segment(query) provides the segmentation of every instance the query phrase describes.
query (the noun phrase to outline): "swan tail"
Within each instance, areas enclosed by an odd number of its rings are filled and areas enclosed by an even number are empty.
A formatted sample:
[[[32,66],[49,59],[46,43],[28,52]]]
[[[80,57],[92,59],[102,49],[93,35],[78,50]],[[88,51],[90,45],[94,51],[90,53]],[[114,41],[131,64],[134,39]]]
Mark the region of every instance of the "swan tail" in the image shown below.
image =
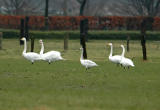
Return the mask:
[[[66,61],[67,59],[62,58],[62,60]]]
[[[135,65],[133,64],[130,66],[135,67]]]
[[[60,60],[65,60],[63,61],[67,60],[61,57]]]

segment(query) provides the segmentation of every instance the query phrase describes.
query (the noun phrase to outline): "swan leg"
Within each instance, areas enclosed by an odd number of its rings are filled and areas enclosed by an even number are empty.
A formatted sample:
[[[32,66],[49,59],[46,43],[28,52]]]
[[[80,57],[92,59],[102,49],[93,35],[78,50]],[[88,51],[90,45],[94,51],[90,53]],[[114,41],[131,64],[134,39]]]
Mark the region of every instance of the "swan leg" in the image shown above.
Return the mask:
[[[34,64],[34,61],[32,61],[32,64]]]
[[[50,60],[48,63],[51,64]]]

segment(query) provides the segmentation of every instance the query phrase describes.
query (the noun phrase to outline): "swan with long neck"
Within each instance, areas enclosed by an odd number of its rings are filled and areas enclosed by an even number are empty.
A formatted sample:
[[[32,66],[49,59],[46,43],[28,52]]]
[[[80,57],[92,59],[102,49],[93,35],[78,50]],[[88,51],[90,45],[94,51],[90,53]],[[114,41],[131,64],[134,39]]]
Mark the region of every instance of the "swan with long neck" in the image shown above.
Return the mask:
[[[114,55],[113,57],[112,53],[113,55],[113,48],[112,43],[107,44],[111,47],[109,58],[109,62],[110,61],[118,65],[119,65],[121,60],[121,56],[119,55]]]
[[[42,60],[46,61],[50,64],[52,62],[60,60],[65,60],[61,57],[61,53],[57,51],[51,51],[44,53],[44,45],[42,40],[38,41],[40,42],[41,46],[40,56]]]
[[[26,38],[23,37],[21,40],[24,41],[24,49],[22,53],[22,54],[24,57],[25,58],[30,61],[31,61],[33,65],[34,61],[41,60],[40,55],[34,52],[25,52],[27,51],[27,47]]]
[[[127,67],[129,68],[130,66],[133,67],[135,66],[132,60],[128,58],[126,58],[124,57],[125,51],[124,45],[121,45],[121,46],[123,50],[121,57],[121,62],[120,63],[124,68]]]
[[[80,63],[81,61],[82,67],[83,65],[86,69],[86,70],[92,67],[98,66],[96,63],[90,60],[86,59],[83,58],[83,48],[80,48],[81,52]]]
[[[43,55],[44,51],[44,45],[42,40],[39,40],[39,41],[41,45],[40,55]]]

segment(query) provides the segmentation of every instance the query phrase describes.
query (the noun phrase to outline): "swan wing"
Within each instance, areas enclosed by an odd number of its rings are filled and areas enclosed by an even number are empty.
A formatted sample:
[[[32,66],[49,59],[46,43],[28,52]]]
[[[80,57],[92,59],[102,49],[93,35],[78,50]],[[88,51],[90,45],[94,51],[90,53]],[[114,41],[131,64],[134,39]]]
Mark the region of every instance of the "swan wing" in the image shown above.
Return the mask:
[[[46,52],[48,53],[44,53],[42,56],[43,61],[44,60],[47,60],[54,61],[63,59],[59,53],[57,52]]]
[[[84,63],[89,66],[98,66],[96,63],[90,60],[84,60]]]
[[[46,53],[51,54],[55,54],[60,55],[62,54],[58,51],[50,51]]]
[[[120,55],[117,55],[113,56],[114,59],[118,61],[122,60],[121,59],[121,56]]]
[[[120,55],[117,55],[109,57],[109,60],[115,63],[120,63],[121,59],[121,56]]]
[[[131,66],[135,66],[132,60],[128,58],[125,58],[125,62],[129,65]]]
[[[121,62],[122,65],[125,66],[133,66],[134,67],[135,66],[132,60],[128,58],[123,58]]]
[[[33,52],[29,52],[22,55],[29,60],[40,60],[41,59],[39,54]]]

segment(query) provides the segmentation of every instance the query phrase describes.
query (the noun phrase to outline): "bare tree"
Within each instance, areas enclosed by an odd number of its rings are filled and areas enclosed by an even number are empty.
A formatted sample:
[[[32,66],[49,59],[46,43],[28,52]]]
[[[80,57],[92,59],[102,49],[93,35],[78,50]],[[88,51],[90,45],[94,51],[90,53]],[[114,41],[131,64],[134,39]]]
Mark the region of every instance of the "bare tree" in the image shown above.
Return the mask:
[[[4,10],[6,14],[17,15],[29,15],[34,14],[39,11],[37,10],[42,6],[42,2],[43,0],[36,1],[34,0],[3,0],[2,3],[5,8],[5,10]]]
[[[5,0],[3,1],[5,6],[5,8],[8,10],[6,10],[8,14],[10,14],[19,15],[22,11],[23,5],[24,7],[25,0]]]
[[[160,0],[127,0],[126,4],[127,3],[126,5],[125,3],[125,8],[122,8],[124,12],[125,11],[128,15],[141,16],[155,16],[159,15],[160,9]]]
[[[152,28],[152,24],[154,21],[153,17],[156,16],[158,16],[160,11],[160,0],[126,0],[128,1],[127,3],[128,5],[125,4],[126,7],[121,9],[125,10],[124,11],[128,13],[128,15],[141,16],[146,16],[148,17],[144,17],[141,22],[140,30],[141,34],[141,43],[143,56],[143,60],[147,60],[146,38],[146,32],[147,30],[151,30]],[[127,23],[131,24],[131,20],[130,22]]]
[[[84,15],[93,16],[105,16],[106,14],[106,9],[105,11],[106,4],[108,0],[103,1],[105,0],[94,1],[94,3],[92,0],[88,0],[86,3],[86,5],[84,11]]]
[[[65,16],[69,15],[67,13],[67,0],[63,0],[62,7],[63,11],[63,15]]]

